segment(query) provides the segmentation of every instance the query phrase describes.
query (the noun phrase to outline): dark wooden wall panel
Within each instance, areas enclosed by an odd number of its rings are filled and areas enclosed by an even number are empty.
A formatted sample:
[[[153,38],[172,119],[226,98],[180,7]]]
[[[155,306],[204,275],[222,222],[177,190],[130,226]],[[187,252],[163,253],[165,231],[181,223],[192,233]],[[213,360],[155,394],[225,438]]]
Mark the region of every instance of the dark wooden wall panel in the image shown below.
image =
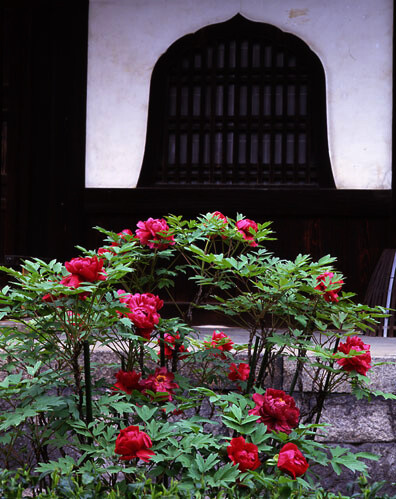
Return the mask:
[[[48,257],[56,254],[62,257],[71,254],[74,246],[79,240],[84,181],[86,76],[87,56],[88,0],[7,0],[1,5],[2,33],[1,58],[3,62],[2,85],[2,102],[7,104],[7,125],[6,184],[1,186],[5,206],[0,227],[0,235],[3,242],[0,260],[12,264],[18,262],[18,255],[32,255]]]
[[[328,253],[338,258],[337,268],[346,276],[347,290],[359,293],[359,298],[363,299],[369,279],[383,249],[394,243],[391,227],[391,213],[392,197],[390,191],[338,191],[334,190],[312,191],[286,191],[221,189],[146,189],[129,190],[89,189],[85,191],[84,207],[85,219],[84,244],[93,247],[100,245],[101,237],[91,227],[98,225],[117,231],[127,228],[134,230],[138,220],[144,220],[150,217],[161,217],[170,213],[180,214],[187,218],[211,211],[218,210],[234,218],[238,212],[261,223],[271,219],[277,240],[268,242],[268,248],[281,258],[293,258],[299,253],[310,253],[315,260]]]

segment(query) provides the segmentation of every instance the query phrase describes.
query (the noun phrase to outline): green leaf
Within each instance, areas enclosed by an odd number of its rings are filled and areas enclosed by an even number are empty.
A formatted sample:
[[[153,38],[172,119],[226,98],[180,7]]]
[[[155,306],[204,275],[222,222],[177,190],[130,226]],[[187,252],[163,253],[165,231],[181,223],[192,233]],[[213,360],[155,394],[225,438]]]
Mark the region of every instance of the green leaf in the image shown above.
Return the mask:
[[[222,418],[224,424],[229,427],[239,432],[240,433],[248,435],[254,432],[256,428],[256,422],[244,424],[245,423],[239,423],[233,419],[229,417],[223,415]]]
[[[196,463],[194,463],[188,468],[187,472],[188,476],[189,476],[194,480],[198,482],[200,482],[201,478],[201,475],[199,470],[197,467]]]
[[[331,460],[331,464],[333,468],[335,473],[339,476],[340,475],[342,471],[340,467],[336,462],[332,461]]]
[[[242,413],[241,408],[235,405],[231,405],[230,409],[233,414],[234,414],[235,418],[239,421],[241,421],[242,417]]]
[[[396,400],[396,394],[384,392],[380,390],[374,390],[370,392],[375,396],[380,396],[386,399]]]
[[[227,484],[234,484],[240,472],[237,467],[232,464],[234,463],[228,463],[224,466],[220,467],[212,477],[207,477],[208,484],[214,487],[224,487],[229,485]]]
[[[380,456],[377,455],[372,453],[366,452],[359,452],[354,455],[358,458],[362,458],[371,460],[375,461],[379,461],[380,457]]]
[[[291,488],[287,485],[283,485],[283,486],[279,488],[279,499],[289,499],[291,496],[291,492],[292,492]]]
[[[148,406],[144,405],[141,407],[135,406],[135,410],[138,415],[143,422],[146,422],[150,420],[158,410],[159,409],[155,407],[150,409]]]
[[[41,361],[37,361],[33,367],[29,366],[27,367],[27,371],[29,375],[34,376],[35,376],[37,372],[40,368],[42,364],[42,362]]]
[[[258,446],[268,439],[270,439],[272,435],[270,432],[267,432],[267,426],[262,423],[257,425],[256,430],[252,433],[250,437],[252,443]],[[257,419],[259,419],[259,416],[256,416]]]
[[[62,457],[57,461],[52,460],[47,463],[39,463],[35,469],[36,472],[41,472],[41,478],[57,470],[61,471],[63,473],[67,474],[71,472],[75,464],[75,460],[70,456],[65,456],[67,457]]]
[[[196,457],[196,463],[198,468],[201,473],[204,473],[206,470],[205,463],[201,455],[199,454],[197,454]]]
[[[335,447],[330,449],[330,450],[333,457],[336,458],[347,452],[347,449],[343,448],[339,446]]]
[[[40,411],[27,407],[25,408],[18,408],[12,413],[4,413],[0,418],[4,420],[0,425],[0,431],[4,431],[13,426],[17,427],[28,418],[36,416]]]
[[[358,459],[358,454],[353,454],[346,449],[338,446],[335,448],[329,448],[332,456],[331,462],[336,473],[339,474],[336,470],[340,470],[339,466],[342,465],[353,471],[358,471],[365,472],[367,469],[367,465]],[[370,453],[367,454],[370,455]]]

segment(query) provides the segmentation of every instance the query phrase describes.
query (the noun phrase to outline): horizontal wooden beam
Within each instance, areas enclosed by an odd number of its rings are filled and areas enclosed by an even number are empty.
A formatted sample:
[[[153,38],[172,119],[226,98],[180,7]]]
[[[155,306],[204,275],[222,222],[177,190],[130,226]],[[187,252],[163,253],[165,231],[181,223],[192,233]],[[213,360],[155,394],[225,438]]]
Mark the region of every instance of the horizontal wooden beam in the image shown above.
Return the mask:
[[[143,187],[134,189],[84,189],[84,206],[88,214],[105,214],[112,217],[118,214],[137,216],[144,215],[156,217],[170,214],[182,214],[187,217],[206,212],[219,210],[230,216],[240,212],[247,216],[256,216],[260,219],[270,219],[276,217],[286,217],[291,218],[304,216],[329,218],[340,217],[387,217],[391,215],[392,201],[392,192],[388,190],[365,190],[303,189],[299,190],[293,189],[231,188],[200,187],[196,188],[148,188]]]

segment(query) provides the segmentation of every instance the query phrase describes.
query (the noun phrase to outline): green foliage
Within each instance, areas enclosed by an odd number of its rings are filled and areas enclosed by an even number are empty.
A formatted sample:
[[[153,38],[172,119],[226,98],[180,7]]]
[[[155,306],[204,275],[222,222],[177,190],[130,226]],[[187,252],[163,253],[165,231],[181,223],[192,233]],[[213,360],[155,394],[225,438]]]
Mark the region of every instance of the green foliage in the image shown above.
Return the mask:
[[[246,497],[284,498],[289,497],[343,498],[319,487],[311,465],[331,467],[337,475],[345,468],[366,474],[365,461],[376,457],[367,453],[353,454],[339,447],[329,448],[316,439],[324,399],[342,383],[350,383],[357,398],[377,396],[393,399],[394,395],[371,390],[367,376],[344,370],[337,361],[363,355],[353,350],[348,354],[337,352],[339,342],[370,328],[386,311],[355,304],[351,294],[339,291],[342,276],[333,271],[334,258],[326,256],[314,263],[308,255],[298,255],[294,261],[280,260],[263,247],[271,238],[270,223],[259,224],[246,235],[236,228],[243,215],[227,222],[211,213],[190,221],[174,215],[167,216],[168,231],[153,235],[152,248],[134,235],[97,228],[105,237],[106,246],[99,252],[78,247],[86,262],[98,267],[99,272],[78,277],[78,285],[67,284],[70,274],[65,265],[54,260],[48,263],[36,258],[24,262],[21,270],[2,268],[11,280],[0,292],[0,317],[9,321],[0,334],[0,401],[0,453],[6,469],[0,474],[1,497],[20,498],[27,487],[41,498]],[[252,393],[263,394],[271,387],[279,358],[295,363],[295,377],[285,389],[292,395],[302,374],[309,375],[317,402],[312,411],[301,412],[300,424],[288,433],[273,431],[256,414],[249,414],[255,406]],[[247,331],[247,344],[230,346],[229,339],[200,338],[193,325],[195,311],[200,308],[213,311]],[[122,459],[115,452],[116,440],[129,425],[148,435],[154,455],[145,461],[137,456]],[[309,462],[309,469],[295,478],[277,466],[279,454],[286,443],[295,444]],[[234,463],[229,455],[230,442],[239,437],[257,450],[261,466],[243,471],[241,462]],[[180,285],[192,290],[189,305],[174,318],[159,317],[161,299],[179,306],[174,295]],[[103,348],[113,352],[119,364],[90,364],[89,351]],[[248,362],[251,375],[240,380],[229,377],[232,363]],[[149,297],[151,305],[139,305],[140,320],[131,312],[130,295]],[[128,388],[114,376],[121,366],[123,371],[139,373]],[[371,486],[359,481],[365,497],[376,497],[377,486]],[[138,321],[152,317],[152,330],[147,333]],[[329,293],[339,293],[337,300],[325,300]],[[322,280],[326,289],[317,288]],[[325,272],[334,272],[331,280]]]

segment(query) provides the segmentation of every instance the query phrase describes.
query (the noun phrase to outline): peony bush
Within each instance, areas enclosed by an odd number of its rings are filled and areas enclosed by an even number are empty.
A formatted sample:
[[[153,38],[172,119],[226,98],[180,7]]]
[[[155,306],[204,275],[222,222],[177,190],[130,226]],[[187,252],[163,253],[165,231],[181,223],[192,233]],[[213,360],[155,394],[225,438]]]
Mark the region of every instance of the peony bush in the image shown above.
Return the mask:
[[[140,221],[134,231],[129,228],[117,233],[98,228],[105,238],[103,246],[91,251],[78,246],[80,255],[65,263],[35,259],[24,261],[21,272],[3,267],[11,282],[0,291],[1,318],[8,320],[1,330],[0,434],[3,474],[15,472],[10,483],[23,478],[38,497],[199,497],[324,497],[320,484],[320,467],[331,466],[338,475],[345,468],[365,474],[367,468],[364,460],[378,458],[368,453],[353,454],[343,448],[328,448],[317,440],[316,430],[326,431],[320,420],[326,396],[342,383],[350,383],[357,398],[380,394],[369,390],[370,348],[358,336],[384,314],[384,310],[354,303],[352,294],[344,291],[344,278],[333,269],[334,258],[327,256],[314,263],[308,255],[298,255],[294,261],[279,260],[264,247],[271,236],[270,223],[259,224],[240,215],[234,220],[216,211],[189,221],[177,216]],[[236,344],[222,328],[214,328],[211,336],[203,338],[194,327],[196,313],[200,308],[217,315],[217,324],[232,323],[246,331],[246,344]],[[295,388],[303,374],[311,377],[315,399],[307,406]],[[279,383],[277,368],[280,358],[295,363],[293,379]],[[186,307],[174,297],[180,287],[190,299]]]

